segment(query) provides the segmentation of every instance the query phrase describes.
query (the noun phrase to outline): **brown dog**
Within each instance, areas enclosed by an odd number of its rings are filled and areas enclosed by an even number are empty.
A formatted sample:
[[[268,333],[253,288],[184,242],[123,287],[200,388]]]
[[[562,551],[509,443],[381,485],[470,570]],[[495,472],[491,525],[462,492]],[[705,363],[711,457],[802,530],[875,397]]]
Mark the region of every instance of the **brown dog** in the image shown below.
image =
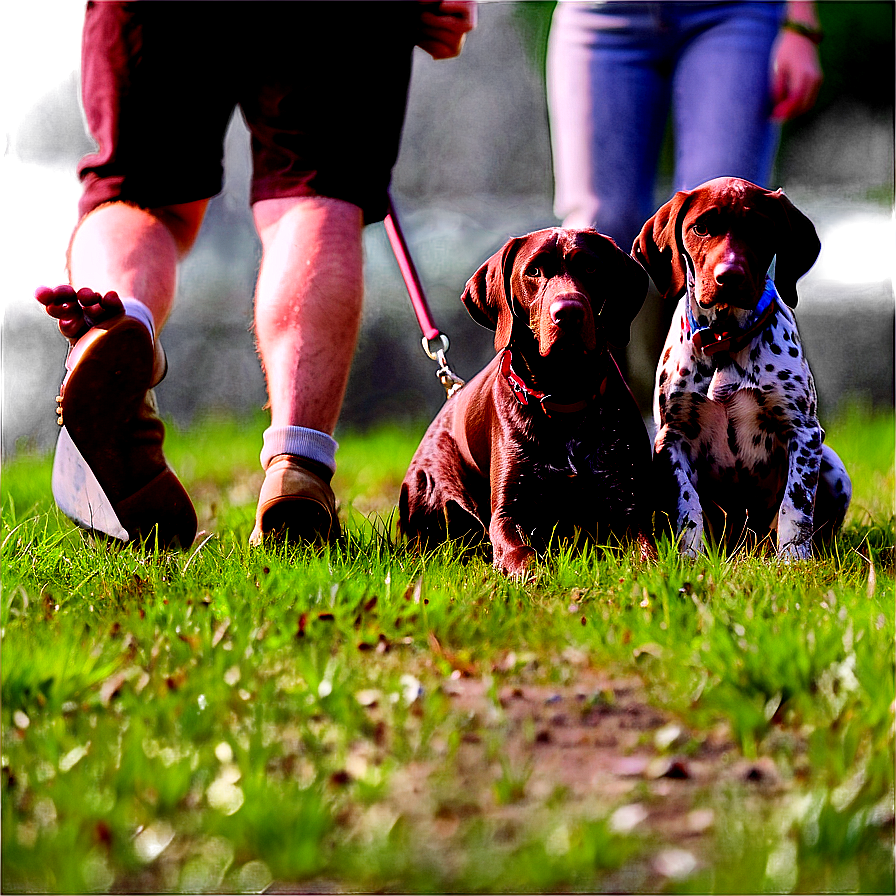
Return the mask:
[[[648,505],[650,470],[649,440],[640,413],[606,346],[627,344],[630,325],[646,296],[647,278],[640,265],[597,232],[552,228],[512,239],[470,278],[462,299],[475,321],[495,331],[496,358],[446,403],[424,436],[403,482],[399,507],[401,532],[420,547],[431,548],[450,538],[479,541],[487,534],[492,546],[494,567],[507,574],[520,576],[553,538],[635,536],[645,559],[653,554]]]
[[[683,552],[692,556],[702,550],[705,524],[714,540],[734,547],[743,541],[760,542],[776,530],[778,552],[787,559],[809,558],[813,543],[829,542],[842,523],[850,502],[851,484],[841,460],[823,443],[813,378],[805,358],[792,309],[797,303],[796,281],[813,265],[821,247],[813,224],[782,194],[737,178],[718,178],[687,192],[679,192],[647,222],[632,248],[665,298],[680,298],[658,369],[655,396],[657,482]],[[775,258],[774,283],[766,274]]]

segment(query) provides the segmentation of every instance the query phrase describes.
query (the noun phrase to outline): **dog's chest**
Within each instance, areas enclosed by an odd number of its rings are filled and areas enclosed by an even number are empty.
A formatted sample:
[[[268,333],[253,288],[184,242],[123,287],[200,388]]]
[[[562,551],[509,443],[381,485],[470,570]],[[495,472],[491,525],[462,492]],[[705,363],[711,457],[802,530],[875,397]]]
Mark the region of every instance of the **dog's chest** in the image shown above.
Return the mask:
[[[632,496],[638,489],[638,479],[649,464],[646,435],[644,446],[637,446],[613,424],[612,414],[599,412],[592,415],[582,427],[569,432],[552,434],[552,438],[541,438],[537,452],[528,453],[528,463],[520,465],[520,483],[527,502],[543,511],[550,509],[558,518],[578,516],[579,512],[590,518],[594,515],[595,505],[599,505],[614,516],[624,508],[627,513],[632,506]]]
[[[716,479],[730,474],[745,479],[756,474],[768,475],[771,468],[780,464],[791,434],[815,414],[814,388],[791,320],[784,319],[766,330],[750,345],[717,369],[685,339],[678,344],[679,353],[669,353],[665,380],[659,390],[662,424],[659,437],[662,441],[665,428],[683,435],[693,462]]]
[[[569,516],[572,508],[618,499],[617,492],[630,495],[634,488],[635,464],[625,464],[625,455],[617,444],[584,444],[573,441],[567,446],[558,445],[554,451],[547,451],[540,445],[538,456],[528,456],[524,463],[516,464],[513,487],[510,491],[514,501],[525,505],[538,513],[557,518]],[[625,503],[631,503],[630,496]]]
[[[762,392],[752,388],[740,388],[730,392],[720,391],[717,398],[695,395],[691,417],[695,422],[693,426],[696,437],[691,443],[693,460],[704,470],[716,478],[733,471],[739,475],[750,474],[758,470],[767,470],[772,460],[784,451],[786,423],[775,413],[773,402],[771,411]]]

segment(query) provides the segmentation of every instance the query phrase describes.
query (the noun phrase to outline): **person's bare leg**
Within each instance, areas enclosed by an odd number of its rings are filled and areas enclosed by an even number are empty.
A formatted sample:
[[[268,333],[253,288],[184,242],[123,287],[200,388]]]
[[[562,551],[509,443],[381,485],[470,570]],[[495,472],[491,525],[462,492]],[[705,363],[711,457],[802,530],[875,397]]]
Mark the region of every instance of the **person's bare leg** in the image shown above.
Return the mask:
[[[338,529],[334,500],[327,481],[335,465],[332,436],[338,420],[357,341],[363,302],[362,212],[355,204],[315,196],[258,201],[252,210],[264,253],[256,291],[255,321],[258,350],[265,373],[271,409],[271,427],[265,434],[263,463],[267,471],[252,541],[257,544],[269,531],[279,530],[289,539],[316,540],[315,531],[328,541]]]
[[[71,284],[76,290],[87,287],[101,294],[114,290],[119,296],[137,298],[151,310],[158,332],[162,329],[171,311],[176,289],[177,264],[193,246],[207,206],[207,199],[194,202],[148,210],[120,202],[102,206],[84,218],[75,232],[69,251],[69,272]]]
[[[332,434],[336,426],[357,341],[363,297],[362,244],[362,213],[357,206],[340,200],[302,197],[259,201],[252,208],[264,253],[258,280],[255,304],[255,323],[258,348],[267,381],[272,426],[299,425]]]
[[[82,527],[125,541],[156,537],[162,546],[191,544],[196,530],[196,514],[184,489],[166,463],[162,450],[164,427],[157,414],[151,388],[165,372],[156,337],[171,310],[175,292],[177,262],[195,240],[206,205],[205,201],[148,212],[120,202],[101,207],[82,219],[69,247],[70,286],[37,289],[36,296],[73,346],[66,366],[70,369],[61,387],[57,411],[61,428],[54,461],[53,492],[59,507]]]
[[[207,204],[205,200],[148,211],[126,203],[117,202],[102,206],[87,215],[78,225],[69,248],[69,267],[70,285],[38,288],[34,296],[59,323],[60,331],[74,344],[90,327],[124,313],[118,297],[137,299],[150,310],[157,333],[162,329],[170,313],[175,295],[177,264],[192,246],[198,233]]]

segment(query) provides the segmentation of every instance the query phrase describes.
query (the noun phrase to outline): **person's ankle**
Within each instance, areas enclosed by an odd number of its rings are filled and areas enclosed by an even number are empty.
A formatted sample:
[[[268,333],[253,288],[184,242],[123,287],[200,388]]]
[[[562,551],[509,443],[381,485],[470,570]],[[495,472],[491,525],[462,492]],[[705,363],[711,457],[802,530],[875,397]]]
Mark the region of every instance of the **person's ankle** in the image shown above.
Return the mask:
[[[155,342],[156,331],[155,320],[150,309],[144,303],[137,299],[133,298],[122,298],[121,301],[125,315],[140,321],[146,327]]]
[[[311,428],[289,425],[288,426],[270,427],[263,434],[263,446],[260,456],[261,467],[266,470],[275,458],[284,455],[292,456],[299,465],[318,476],[329,484],[336,467],[335,454],[339,444],[328,434]]]
[[[282,458],[287,458],[292,463],[313,474],[328,485],[332,481],[333,472],[328,466],[320,462],[294,454],[283,453],[272,457],[267,466],[266,469]]]

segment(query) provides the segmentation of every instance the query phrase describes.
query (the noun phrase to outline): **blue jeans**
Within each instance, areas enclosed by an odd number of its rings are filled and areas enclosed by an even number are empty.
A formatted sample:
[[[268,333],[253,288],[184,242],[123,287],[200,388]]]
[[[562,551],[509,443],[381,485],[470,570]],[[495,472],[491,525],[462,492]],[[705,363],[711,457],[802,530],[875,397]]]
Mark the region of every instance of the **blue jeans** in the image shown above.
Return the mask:
[[[566,2],[556,5],[549,39],[547,77],[555,178],[555,211],[567,227],[598,227],[628,252],[641,227],[666,197],[655,197],[656,173],[666,125],[671,112],[675,147],[673,189],[690,189],[716,176],[737,176],[768,187],[779,131],[769,119],[771,50],[784,15],[784,2],[697,2],[606,0],[602,2]]]

